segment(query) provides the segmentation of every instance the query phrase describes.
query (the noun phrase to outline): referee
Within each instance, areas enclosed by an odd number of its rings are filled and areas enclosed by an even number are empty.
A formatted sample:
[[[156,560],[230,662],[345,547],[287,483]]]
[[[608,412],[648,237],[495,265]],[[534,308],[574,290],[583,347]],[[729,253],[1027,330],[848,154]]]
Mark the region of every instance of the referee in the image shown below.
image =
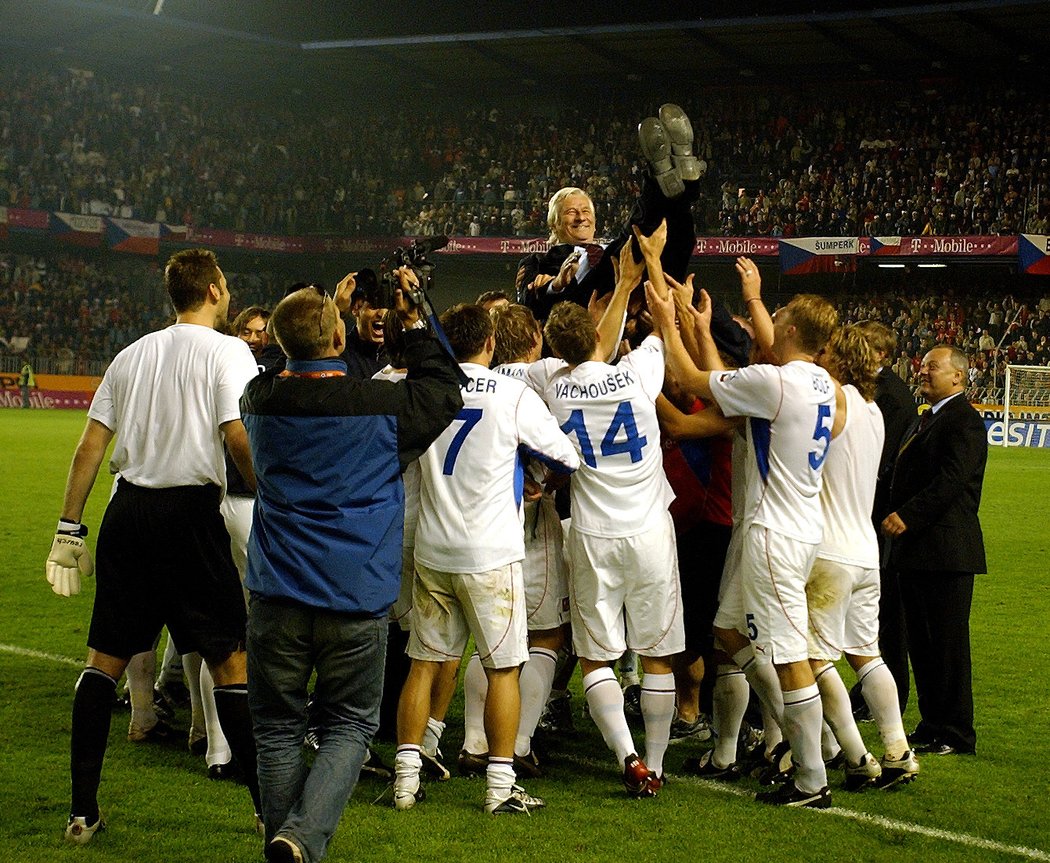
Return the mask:
[[[259,811],[254,745],[246,695],[245,605],[219,506],[225,484],[224,442],[251,487],[255,478],[237,400],[258,369],[249,349],[242,340],[221,334],[230,301],[227,282],[212,251],[191,248],[174,254],[165,267],[165,286],[177,316],[175,325],[144,336],[117,355],[106,373],[89,409],[86,427],[75,452],[66,485],[62,514],[45,570],[55,593],[66,597],[80,592],[80,575],[90,575],[94,567],[85,540],[88,528],[81,524],[83,510],[111,439],[117,438],[108,466],[119,479],[102,521],[97,541],[98,579],[89,632],[87,662],[76,686],[72,715],[71,756],[72,802],[65,838],[83,845],[105,826],[96,804],[116,683],[134,654],[151,649],[165,624],[180,653],[199,652],[213,673],[218,717]]]

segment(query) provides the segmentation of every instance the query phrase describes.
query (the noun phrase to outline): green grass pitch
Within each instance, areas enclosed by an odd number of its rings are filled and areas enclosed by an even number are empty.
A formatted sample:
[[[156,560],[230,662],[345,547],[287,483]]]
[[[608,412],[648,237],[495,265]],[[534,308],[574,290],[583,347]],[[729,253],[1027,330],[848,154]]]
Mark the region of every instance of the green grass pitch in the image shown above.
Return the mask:
[[[697,859],[707,861],[965,861],[1050,860],[1049,792],[1050,730],[1047,707],[1050,655],[1044,639],[1050,614],[1048,503],[1050,451],[992,448],[985,482],[982,515],[991,573],[977,580],[972,625],[978,745],[977,757],[924,758],[919,781],[896,792],[835,793],[831,812],[769,810],[747,799],[755,789],[750,779],[727,790],[673,774],[696,746],[673,746],[666,761],[672,780],[656,800],[630,801],[622,793],[611,757],[575,696],[578,734],[554,747],[547,777],[529,783],[529,790],[548,799],[548,809],[528,818],[493,819],[481,813],[482,781],[459,779],[430,787],[427,801],[409,813],[394,813],[382,785],[365,779],[358,787],[328,854],[332,861],[593,861]],[[135,746],[125,740],[126,715],[115,714],[100,799],[111,828],[86,848],[67,847],[60,837],[68,806],[69,713],[77,666],[84,654],[93,583],[79,597],[64,599],[52,595],[43,572],[72,452],[84,424],[83,412],[0,410],[0,742],[0,847],[9,861],[258,861],[263,857],[244,788],[207,780],[203,762],[179,747]],[[111,484],[104,474],[97,483],[84,520],[96,531]],[[459,700],[454,704],[443,748],[452,762],[462,735]],[[862,731],[880,751],[870,724]],[[917,717],[910,707],[905,727],[913,728]]]

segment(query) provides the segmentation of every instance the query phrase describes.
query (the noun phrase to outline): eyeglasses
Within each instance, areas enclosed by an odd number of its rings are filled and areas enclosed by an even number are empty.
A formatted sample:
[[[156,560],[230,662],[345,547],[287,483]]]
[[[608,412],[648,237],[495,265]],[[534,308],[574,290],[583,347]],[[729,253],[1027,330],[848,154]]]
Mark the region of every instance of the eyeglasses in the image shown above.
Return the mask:
[[[327,303],[330,299],[334,304],[334,296],[330,294],[320,285],[315,284],[310,286],[314,289],[321,298],[321,303],[319,309],[319,339],[323,337],[323,323],[324,311]]]

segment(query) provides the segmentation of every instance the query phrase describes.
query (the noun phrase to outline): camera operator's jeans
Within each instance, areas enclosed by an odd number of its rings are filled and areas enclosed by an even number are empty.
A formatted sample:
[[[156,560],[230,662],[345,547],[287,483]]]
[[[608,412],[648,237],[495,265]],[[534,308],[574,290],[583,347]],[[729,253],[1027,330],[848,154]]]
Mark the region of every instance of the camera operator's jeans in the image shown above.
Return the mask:
[[[249,702],[258,753],[258,773],[267,843],[279,834],[288,838],[301,848],[308,863],[320,861],[356,783],[370,742],[378,726],[387,636],[387,618],[370,619],[252,595],[249,608],[247,636]],[[307,765],[303,744],[308,722],[308,686],[313,669],[317,671],[312,718],[320,728],[320,745],[312,766]]]

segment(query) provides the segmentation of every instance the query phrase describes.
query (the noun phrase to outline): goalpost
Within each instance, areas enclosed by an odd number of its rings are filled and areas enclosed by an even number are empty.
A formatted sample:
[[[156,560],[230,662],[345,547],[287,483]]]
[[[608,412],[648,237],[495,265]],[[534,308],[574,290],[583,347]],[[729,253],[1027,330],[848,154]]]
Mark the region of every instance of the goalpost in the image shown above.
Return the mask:
[[[1028,366],[1007,364],[1004,385],[1003,427],[1002,446],[1009,446],[1011,421],[1036,419],[1041,420],[1050,419],[1050,366]]]

